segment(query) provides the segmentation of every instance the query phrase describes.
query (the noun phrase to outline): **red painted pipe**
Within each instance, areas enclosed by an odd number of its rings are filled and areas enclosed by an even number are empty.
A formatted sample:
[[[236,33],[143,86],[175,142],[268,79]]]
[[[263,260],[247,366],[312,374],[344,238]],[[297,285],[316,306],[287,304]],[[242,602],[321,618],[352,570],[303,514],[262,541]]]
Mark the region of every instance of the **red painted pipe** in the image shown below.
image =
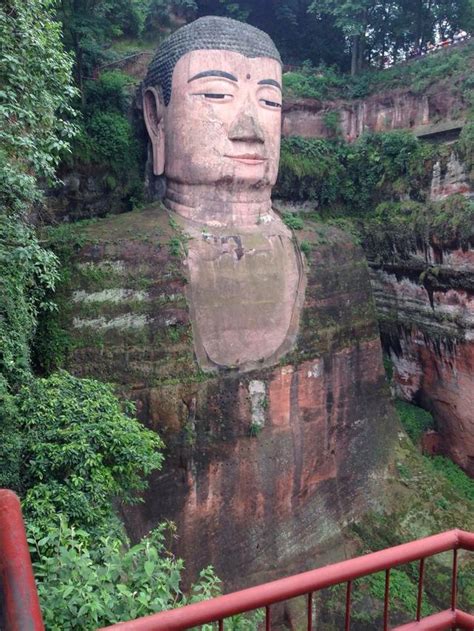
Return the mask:
[[[474,616],[470,615],[458,610],[454,611],[450,609],[427,617],[417,622],[412,622],[395,628],[391,631],[442,631],[456,626],[457,627],[471,631],[474,629]]]
[[[446,551],[461,548],[474,551],[474,534],[455,529],[450,531],[339,563],[251,588],[180,608],[155,614],[147,617],[106,627],[107,630],[128,631],[179,631],[263,607],[361,577]],[[428,627],[415,627],[421,629]]]
[[[2,601],[0,610],[3,615],[3,622],[2,631],[44,631],[44,627],[31,562],[21,510],[19,498],[12,491],[0,489],[0,581]]]
[[[459,610],[456,610],[456,623],[459,627],[468,631],[473,631],[474,627],[474,616]]]

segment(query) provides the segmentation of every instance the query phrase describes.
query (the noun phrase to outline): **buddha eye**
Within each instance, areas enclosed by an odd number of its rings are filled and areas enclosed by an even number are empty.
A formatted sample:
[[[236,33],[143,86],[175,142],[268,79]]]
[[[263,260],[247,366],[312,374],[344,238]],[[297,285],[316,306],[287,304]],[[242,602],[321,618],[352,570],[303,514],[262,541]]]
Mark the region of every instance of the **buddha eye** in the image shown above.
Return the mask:
[[[215,101],[226,102],[232,100],[233,96],[232,94],[221,93],[215,92],[207,92],[205,93],[197,93],[196,96],[199,96],[207,100],[211,100]]]
[[[276,109],[277,109],[281,108],[281,104],[277,102],[265,99],[260,99],[260,102],[264,105],[271,108]]]

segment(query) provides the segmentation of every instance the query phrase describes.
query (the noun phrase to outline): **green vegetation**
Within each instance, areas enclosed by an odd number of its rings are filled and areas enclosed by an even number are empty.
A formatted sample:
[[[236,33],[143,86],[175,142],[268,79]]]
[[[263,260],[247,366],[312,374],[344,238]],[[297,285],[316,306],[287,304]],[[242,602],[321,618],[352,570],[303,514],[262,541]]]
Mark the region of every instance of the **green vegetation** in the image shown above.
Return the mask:
[[[342,157],[346,150],[346,146],[338,141],[319,139],[307,139],[298,137],[282,138],[279,176],[274,193],[276,197],[294,201],[310,199],[320,205],[334,203],[338,198],[345,182],[345,175]]]
[[[430,464],[437,473],[441,475],[449,481],[460,495],[466,500],[473,502],[474,500],[474,480],[465,473],[450,459],[442,456],[435,456],[429,459]]]
[[[0,9],[0,36],[1,48],[0,83],[1,89],[0,122],[0,209],[2,213],[21,213],[30,202],[39,197],[35,176],[54,179],[56,167],[62,155],[68,148],[68,140],[74,135],[74,126],[70,121],[76,115],[70,103],[76,92],[70,81],[72,59],[63,51],[60,26],[53,21],[53,8],[50,0],[33,0],[27,3],[16,0],[5,0]],[[30,98],[33,89],[35,98]]]
[[[217,595],[220,591],[219,582],[211,568],[204,569],[189,595],[183,595],[180,580],[184,562],[175,558],[168,552],[169,538],[173,536],[172,525],[162,525],[133,547],[125,536],[120,537],[113,533],[101,537],[96,541],[84,530],[69,527],[65,519],[60,519],[57,526],[51,527],[46,535],[36,527],[30,528],[29,537],[36,561],[34,565],[35,574],[39,582],[39,591],[46,626],[51,631],[75,630],[86,631],[114,623],[147,615],[170,608]]]
[[[299,230],[303,229],[304,225],[303,220],[298,215],[288,212],[284,212],[282,218],[284,223],[292,230]]]
[[[411,133],[404,131],[366,133],[351,145],[340,140],[312,139],[296,137],[284,138],[282,142],[280,171],[274,196],[285,199],[314,201],[316,206],[329,215],[370,215],[371,210],[379,203],[390,197],[410,194],[416,200],[428,186],[431,173],[430,168],[434,150],[431,146],[417,140]]]
[[[397,411],[403,427],[414,444],[418,444],[423,433],[428,430],[434,428],[434,423],[432,415],[428,412],[417,406],[398,400],[396,404]]]
[[[378,261],[384,258],[391,258],[394,254],[394,245],[400,256],[416,248],[417,244],[427,244],[434,241],[451,244],[456,243],[465,248],[474,237],[474,202],[461,195],[454,195],[443,200],[423,203],[413,201],[399,202],[385,202],[378,205],[374,210],[372,215],[366,218],[361,226],[364,246]]]
[[[312,98],[324,100],[332,98],[342,93],[348,81],[347,77],[341,74],[336,68],[322,65],[315,68],[309,67],[304,68],[300,71],[290,71],[283,74],[283,84],[285,96],[294,97]]]
[[[111,191],[119,185],[123,190],[123,196],[129,198],[131,207],[141,201],[143,187],[141,173],[143,168],[142,153],[138,139],[127,114],[133,94],[134,84],[130,77],[118,71],[103,72],[98,80],[84,82],[85,103],[83,107],[83,120],[79,127],[79,133],[72,147],[72,156],[69,161],[71,167],[79,165],[97,165],[106,171],[106,183]]]
[[[334,66],[328,67],[323,64],[315,68],[293,70],[284,74],[283,81],[285,94],[291,98],[313,98],[328,100],[363,98],[378,92],[409,87],[411,92],[421,95],[437,84],[444,83],[449,76],[449,83],[444,87],[468,105],[471,99],[470,93],[473,87],[470,77],[474,52],[474,43],[470,40],[461,50],[454,48],[427,55],[413,62],[396,64],[388,68],[379,70],[372,68],[359,73],[355,76],[349,77],[343,74]]]
[[[442,456],[435,456],[433,457],[425,457],[424,459],[428,467],[432,469],[435,474],[444,478],[455,488],[457,493],[467,501],[474,501],[474,481],[453,462],[447,458]],[[428,412],[417,406],[401,401],[397,401],[396,406],[400,420],[405,430],[412,441],[416,446],[420,441],[421,437],[424,432],[435,427],[434,421],[432,415]]]
[[[452,195],[440,201],[431,201],[427,198],[435,160],[445,165],[452,151],[457,151],[468,162],[471,151],[470,125],[466,129],[455,147],[434,146],[419,140],[408,131],[366,133],[350,145],[339,139],[310,139],[297,137],[283,138],[282,143],[280,170],[274,197],[292,201],[297,200],[312,202],[317,210],[316,220],[332,223],[344,221],[344,229],[350,228],[372,258],[378,261],[391,259],[395,252],[402,256],[422,245],[434,242],[459,245],[466,248],[474,238],[474,203],[463,195]]]
[[[17,426],[21,439],[20,443],[18,483],[14,488],[22,495],[25,514],[46,533],[58,514],[65,516],[70,523],[92,532],[105,531],[113,518],[112,499],[117,498],[126,503],[136,502],[136,493],[146,488],[145,479],[152,471],[160,468],[163,460],[160,449],[163,445],[157,434],[146,429],[133,418],[133,406],[120,404],[111,387],[93,380],[76,378],[62,371],[46,379],[36,379],[28,386],[23,386],[15,397],[18,410]]]

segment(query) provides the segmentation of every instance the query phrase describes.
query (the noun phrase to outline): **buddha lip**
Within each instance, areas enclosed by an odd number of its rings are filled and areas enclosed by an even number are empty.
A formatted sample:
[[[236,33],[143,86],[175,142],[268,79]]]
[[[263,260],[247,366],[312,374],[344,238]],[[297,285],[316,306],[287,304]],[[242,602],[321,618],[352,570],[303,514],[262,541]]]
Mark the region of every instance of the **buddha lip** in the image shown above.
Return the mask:
[[[268,160],[265,157],[258,154],[253,154],[247,153],[249,154],[231,155],[226,155],[226,157],[233,158],[233,159],[251,161],[264,161]]]

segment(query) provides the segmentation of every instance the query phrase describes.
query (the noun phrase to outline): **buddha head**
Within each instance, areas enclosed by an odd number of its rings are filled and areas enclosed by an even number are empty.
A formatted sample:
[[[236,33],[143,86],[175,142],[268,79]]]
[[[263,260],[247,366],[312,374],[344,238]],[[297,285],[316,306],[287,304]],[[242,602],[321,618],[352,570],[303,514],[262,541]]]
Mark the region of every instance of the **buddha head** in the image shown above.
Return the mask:
[[[281,61],[278,51],[267,34],[249,25],[227,18],[208,16],[197,20],[179,29],[160,45],[150,66],[144,84],[144,115],[153,150],[153,170],[156,175],[165,174],[169,199],[174,192],[184,191],[189,203],[194,204],[196,195],[214,199],[217,193],[229,197],[255,196],[260,199],[268,197],[277,177],[279,157],[281,122]]]

